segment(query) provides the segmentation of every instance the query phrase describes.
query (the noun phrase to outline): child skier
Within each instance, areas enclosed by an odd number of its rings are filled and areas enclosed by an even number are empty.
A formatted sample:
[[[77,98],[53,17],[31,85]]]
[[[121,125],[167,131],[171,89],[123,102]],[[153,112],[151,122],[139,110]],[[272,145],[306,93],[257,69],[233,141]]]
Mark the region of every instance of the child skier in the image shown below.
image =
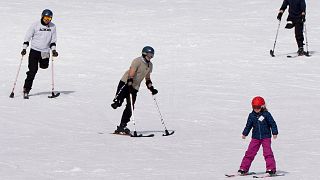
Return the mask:
[[[153,96],[159,92],[153,87],[150,75],[153,69],[153,65],[150,60],[154,57],[154,49],[149,46],[145,46],[142,50],[142,56],[138,57],[133,60],[129,69],[124,74],[119,83],[117,88],[116,95],[111,106],[111,107],[115,109],[121,106],[125,98],[126,100],[126,106],[123,112],[120,124],[117,128],[114,133],[117,134],[130,134],[130,130],[126,127],[128,122],[129,122],[132,115],[131,108],[131,104],[134,106],[136,99],[137,93],[139,89],[141,83],[145,78],[147,87],[151,92]],[[132,99],[132,104],[131,102]]]
[[[266,163],[266,172],[273,176],[276,172],[276,164],[273,153],[271,147],[271,132],[275,140],[277,137],[278,131],[276,123],[270,113],[267,109],[263,98],[259,96],[253,98],[252,105],[253,111],[249,114],[247,122],[245,127],[242,133],[242,139],[245,139],[248,134],[253,127],[252,134],[252,138],[248,148],[242,161],[240,167],[238,171],[242,176],[248,173],[250,166],[256,155],[261,145],[262,145],[263,149],[263,155],[265,159]]]

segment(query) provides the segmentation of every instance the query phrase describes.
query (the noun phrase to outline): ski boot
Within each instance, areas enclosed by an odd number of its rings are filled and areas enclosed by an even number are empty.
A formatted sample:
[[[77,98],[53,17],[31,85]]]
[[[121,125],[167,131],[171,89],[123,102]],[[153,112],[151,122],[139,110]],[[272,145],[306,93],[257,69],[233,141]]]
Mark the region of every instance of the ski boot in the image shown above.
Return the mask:
[[[29,90],[28,92],[25,88],[23,91],[23,98],[25,99],[29,99]]]
[[[131,134],[130,131],[131,133],[130,129],[129,129],[126,127],[121,126],[117,126],[117,128],[114,132],[114,134],[131,135],[129,134]]]
[[[302,56],[306,54],[305,53],[303,47],[299,47],[298,52],[297,50],[298,56]]]
[[[271,176],[275,175],[276,173],[276,171],[274,170],[267,170],[266,173],[267,173]]]
[[[242,169],[239,169],[238,172],[239,175],[243,176],[247,174],[249,172]]]

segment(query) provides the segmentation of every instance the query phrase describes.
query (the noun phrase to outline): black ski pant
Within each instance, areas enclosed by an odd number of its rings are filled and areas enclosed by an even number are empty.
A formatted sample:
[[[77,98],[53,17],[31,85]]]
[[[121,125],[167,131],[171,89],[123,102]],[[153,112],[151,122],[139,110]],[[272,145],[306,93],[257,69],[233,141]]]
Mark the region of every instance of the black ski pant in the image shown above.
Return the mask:
[[[129,93],[128,87],[125,82],[121,81],[120,81],[118,85],[116,94],[118,95],[116,99],[116,101],[118,101],[122,104],[125,98],[126,100],[126,105],[121,118],[120,126],[122,127],[126,127],[128,122],[129,122],[132,115],[131,106],[130,96],[131,94],[132,100],[133,109],[134,109],[134,105],[136,100],[137,94],[138,91],[136,90],[133,91],[135,92]]]
[[[29,54],[28,63],[28,67],[29,71],[27,73],[26,71],[27,77],[25,80],[24,86],[24,90],[27,92],[29,92],[32,88],[33,81],[38,70],[38,66],[43,69],[47,69],[49,65],[49,58],[42,59],[41,52],[33,49],[31,49]]]
[[[304,43],[303,45],[304,38],[303,33],[304,23],[300,21],[301,22],[295,22],[295,36],[298,47],[298,48],[303,47]]]

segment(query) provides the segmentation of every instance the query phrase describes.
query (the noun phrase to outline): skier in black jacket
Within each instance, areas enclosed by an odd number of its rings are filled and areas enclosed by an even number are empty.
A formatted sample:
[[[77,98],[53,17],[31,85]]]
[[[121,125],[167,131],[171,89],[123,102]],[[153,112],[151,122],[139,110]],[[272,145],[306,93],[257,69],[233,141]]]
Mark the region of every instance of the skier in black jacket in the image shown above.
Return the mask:
[[[303,34],[304,22],[307,20],[305,19],[306,13],[306,5],[305,0],[283,0],[282,6],[281,7],[277,16],[277,19],[280,21],[284,12],[289,4],[289,14],[287,20],[288,22],[285,28],[290,29],[294,27],[295,27],[295,37],[297,42],[298,48],[298,55],[304,55],[304,51],[303,47],[304,43],[303,44],[304,38]]]

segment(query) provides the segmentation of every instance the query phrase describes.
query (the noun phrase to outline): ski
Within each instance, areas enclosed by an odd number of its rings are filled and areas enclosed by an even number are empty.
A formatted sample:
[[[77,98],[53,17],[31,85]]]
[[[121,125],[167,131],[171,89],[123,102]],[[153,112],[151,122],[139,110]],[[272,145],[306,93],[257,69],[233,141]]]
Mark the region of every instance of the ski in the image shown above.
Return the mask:
[[[295,58],[304,56],[309,57],[311,57],[311,55],[301,55],[303,56],[295,55],[287,55],[287,58]]]
[[[296,55],[289,55],[288,53],[287,58],[295,58],[301,56],[311,57],[310,53],[308,52],[304,52],[304,54],[302,55],[294,54]]]
[[[249,172],[245,174],[236,173],[234,174],[225,174],[226,177],[231,177],[244,176],[248,176],[256,174],[255,172]]]
[[[284,176],[284,174],[282,173],[276,174],[278,173],[274,174],[264,173],[266,174],[260,175],[254,175],[253,178],[264,178],[271,177]]]
[[[131,135],[131,137],[154,137],[154,134],[146,134],[148,135],[142,134],[139,134],[135,135]]]
[[[298,55],[287,55],[287,58],[294,58],[298,57]]]
[[[114,132],[112,133],[111,134],[123,136],[131,136],[131,134],[127,134],[115,133]],[[103,133],[102,132],[102,134],[103,134]]]
[[[129,133],[131,134],[123,134],[115,133],[111,133],[111,134],[123,136],[136,137],[152,137],[155,135],[153,134],[146,134],[148,135],[142,134],[136,134],[136,135]]]
[[[60,94],[60,92],[56,93],[56,95],[53,91],[51,96],[48,96],[48,98],[55,98],[59,96]]]

